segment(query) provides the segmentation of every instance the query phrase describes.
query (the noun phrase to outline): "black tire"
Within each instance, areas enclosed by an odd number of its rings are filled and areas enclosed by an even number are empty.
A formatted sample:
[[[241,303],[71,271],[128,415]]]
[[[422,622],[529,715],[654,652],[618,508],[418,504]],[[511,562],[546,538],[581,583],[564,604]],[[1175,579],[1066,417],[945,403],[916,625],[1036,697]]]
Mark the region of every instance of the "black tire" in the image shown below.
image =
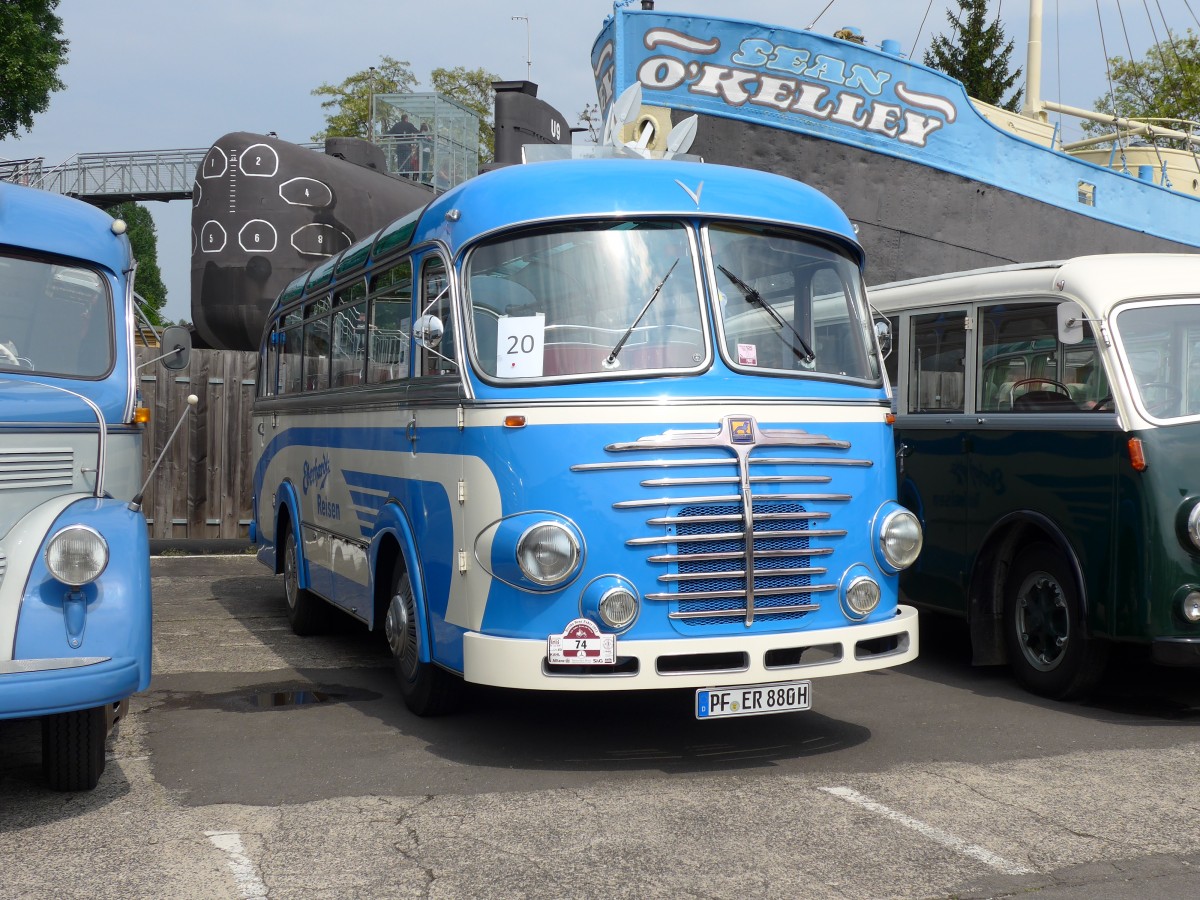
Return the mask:
[[[94,789],[105,767],[105,746],[108,729],[108,710],[104,705],[88,709],[49,715],[42,718],[42,770],[50,788],[57,791],[81,791]]]
[[[283,569],[287,619],[294,633],[299,636],[309,636],[324,633],[328,624],[328,609],[322,598],[299,586],[299,567],[297,549],[294,534],[289,526],[284,543],[284,562]]]
[[[1102,676],[1108,657],[1108,644],[1088,636],[1080,594],[1071,568],[1061,552],[1047,544],[1034,544],[1023,549],[1014,561],[1004,591],[1004,626],[1009,665],[1017,681],[1030,692],[1058,700],[1078,699],[1089,693]]]
[[[420,661],[420,643],[422,639],[414,594],[403,561],[398,561],[394,568],[383,630],[394,659],[395,669],[405,704],[414,714],[424,717],[440,715],[453,711],[457,707],[461,693],[462,681],[457,676],[431,663]]]

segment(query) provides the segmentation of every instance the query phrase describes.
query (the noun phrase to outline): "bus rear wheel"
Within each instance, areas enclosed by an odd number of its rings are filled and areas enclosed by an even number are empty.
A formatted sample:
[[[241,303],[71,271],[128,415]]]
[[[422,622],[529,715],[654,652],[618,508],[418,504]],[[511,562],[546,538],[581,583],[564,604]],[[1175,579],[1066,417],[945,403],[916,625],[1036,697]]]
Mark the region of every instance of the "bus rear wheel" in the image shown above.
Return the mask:
[[[392,587],[384,624],[384,633],[394,659],[396,673],[406,706],[415,714],[422,717],[439,715],[452,711],[457,704],[461,681],[454,675],[429,662],[421,661],[421,633],[414,594],[405,566],[397,562],[392,577]]]
[[[51,789],[58,791],[81,791],[95,788],[105,767],[105,744],[108,731],[108,712],[105,706],[48,715],[42,718],[42,763],[43,773]]]
[[[298,554],[294,534],[289,526],[286,534],[284,548],[284,581],[287,619],[294,633],[299,636],[308,636],[322,633],[325,629],[326,619],[326,608],[321,598],[307,590],[300,587]]]
[[[1004,624],[1009,663],[1016,681],[1033,693],[1059,700],[1078,699],[1091,691],[1102,676],[1107,659],[1107,645],[1088,637],[1081,599],[1069,564],[1061,552],[1047,544],[1036,544],[1023,549],[1014,561],[1006,584],[1004,602]]]

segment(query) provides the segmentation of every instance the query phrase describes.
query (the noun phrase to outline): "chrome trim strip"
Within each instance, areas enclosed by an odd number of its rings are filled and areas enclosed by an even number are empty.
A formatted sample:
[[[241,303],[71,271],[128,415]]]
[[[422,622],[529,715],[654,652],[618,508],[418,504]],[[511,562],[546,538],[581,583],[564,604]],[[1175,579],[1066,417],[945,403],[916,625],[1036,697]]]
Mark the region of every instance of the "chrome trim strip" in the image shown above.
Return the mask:
[[[714,611],[680,612],[668,612],[668,618],[673,620],[708,618],[729,618],[745,616],[751,619],[753,611],[745,607],[726,610]],[[819,604],[801,604],[795,605],[767,608],[760,611],[765,615],[780,614],[790,614],[802,612],[811,612],[819,610]],[[654,595],[647,595],[649,600]]]
[[[701,591],[684,594],[674,593],[646,593],[646,599],[659,600],[684,600],[689,601],[723,599],[737,599],[744,596],[744,592],[739,590],[720,590],[716,591]],[[822,584],[798,588],[790,586],[785,587],[763,588],[756,592],[760,596],[783,596],[801,593],[814,593],[836,591],[839,586]],[[709,616],[721,616],[729,614],[729,610],[708,611]],[[774,612],[776,608],[767,608],[764,612]]]
[[[645,487],[693,486],[719,484],[738,484],[741,480],[735,475],[730,476],[712,476],[696,478],[664,478],[643,480],[640,484]],[[750,476],[750,484],[809,483],[829,483],[833,477],[826,475],[777,475],[775,476]]]
[[[658,544],[707,542],[727,540],[745,540],[745,532],[699,535],[667,535],[639,538],[632,538],[626,541],[626,546],[642,546]],[[809,537],[846,537],[847,531],[843,529],[815,529],[811,530],[798,530],[763,532],[752,532],[752,540]],[[796,555],[797,551],[793,550],[791,554]],[[806,551],[805,555],[812,555]]]
[[[686,523],[690,524],[701,523],[741,522],[743,517],[739,514],[716,514],[712,515],[683,517],[653,517],[646,520],[648,525],[666,525]],[[785,521],[797,519],[816,520],[823,520],[831,518],[831,513],[820,511],[808,513],[760,513],[755,516],[755,521]]]
[[[743,578],[747,573],[743,570],[730,570],[721,572],[705,572],[666,574],[658,576],[658,580],[662,582],[682,582],[718,579]],[[760,570],[756,576],[762,578],[788,577],[799,575],[822,575],[827,573],[828,569],[824,567],[796,567],[796,568]],[[796,588],[796,593],[803,593],[805,588]],[[679,595],[681,600],[688,595]]]
[[[112,657],[71,657],[69,658],[0,660],[0,675],[28,673],[46,671],[52,671],[90,666],[110,661]]]
[[[686,506],[708,503],[739,503],[745,500],[762,502],[801,501],[849,501],[853,497],[849,494],[838,494],[812,493],[810,494],[762,494],[745,496],[737,495],[714,495],[699,497],[657,498],[644,500],[619,501],[613,504],[614,509],[640,508],[675,505]]]
[[[660,554],[647,557],[647,561],[653,563],[664,563],[702,561],[715,561],[739,559],[743,558],[742,550],[734,551],[715,552],[695,554]],[[799,555],[794,548],[773,550],[758,550],[755,555],[758,559],[787,557]],[[809,548],[802,553],[806,556],[825,556],[832,555],[833,547]]]

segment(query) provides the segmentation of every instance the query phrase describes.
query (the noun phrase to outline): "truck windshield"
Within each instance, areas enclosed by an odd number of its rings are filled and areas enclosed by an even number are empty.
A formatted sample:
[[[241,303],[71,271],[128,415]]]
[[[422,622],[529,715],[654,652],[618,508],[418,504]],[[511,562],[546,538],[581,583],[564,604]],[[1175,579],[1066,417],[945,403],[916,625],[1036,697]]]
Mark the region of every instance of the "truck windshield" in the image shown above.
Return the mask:
[[[656,221],[560,225],[501,236],[478,246],[466,261],[465,280],[474,335],[474,355],[477,368],[487,377],[499,379],[588,378],[695,369],[704,364],[707,355],[693,236],[684,223]]]
[[[110,296],[107,284],[98,272],[87,268],[22,257],[0,255],[0,376],[13,372],[87,378],[101,377],[111,369],[113,354],[113,333]]]
[[[1159,419],[1186,418],[1200,416],[1200,303],[1184,301],[1179,303],[1144,305],[1134,304],[1118,312],[1115,321],[1116,329],[1141,405],[1150,416]]]
[[[798,235],[779,230],[713,225],[707,231],[717,290],[722,350],[731,366],[745,370],[767,370],[878,381],[880,369],[864,301],[859,270],[855,262],[829,248]]]

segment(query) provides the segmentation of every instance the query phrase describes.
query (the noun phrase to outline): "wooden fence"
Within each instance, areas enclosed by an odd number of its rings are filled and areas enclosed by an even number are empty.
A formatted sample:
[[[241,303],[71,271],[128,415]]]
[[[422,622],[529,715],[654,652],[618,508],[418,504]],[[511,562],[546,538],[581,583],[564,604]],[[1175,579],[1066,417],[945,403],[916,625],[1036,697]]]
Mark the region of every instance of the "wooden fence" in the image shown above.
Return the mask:
[[[143,479],[154,463],[187,406],[186,397],[194,393],[198,400],[148,485],[143,498],[143,510],[148,521],[150,539],[171,541],[248,539],[248,528],[252,515],[253,461],[250,413],[255,390],[256,353],[200,350],[193,351],[188,369],[169,370],[153,360],[161,351],[157,348],[138,347],[138,365],[137,385],[144,403],[152,412],[143,443]]]

